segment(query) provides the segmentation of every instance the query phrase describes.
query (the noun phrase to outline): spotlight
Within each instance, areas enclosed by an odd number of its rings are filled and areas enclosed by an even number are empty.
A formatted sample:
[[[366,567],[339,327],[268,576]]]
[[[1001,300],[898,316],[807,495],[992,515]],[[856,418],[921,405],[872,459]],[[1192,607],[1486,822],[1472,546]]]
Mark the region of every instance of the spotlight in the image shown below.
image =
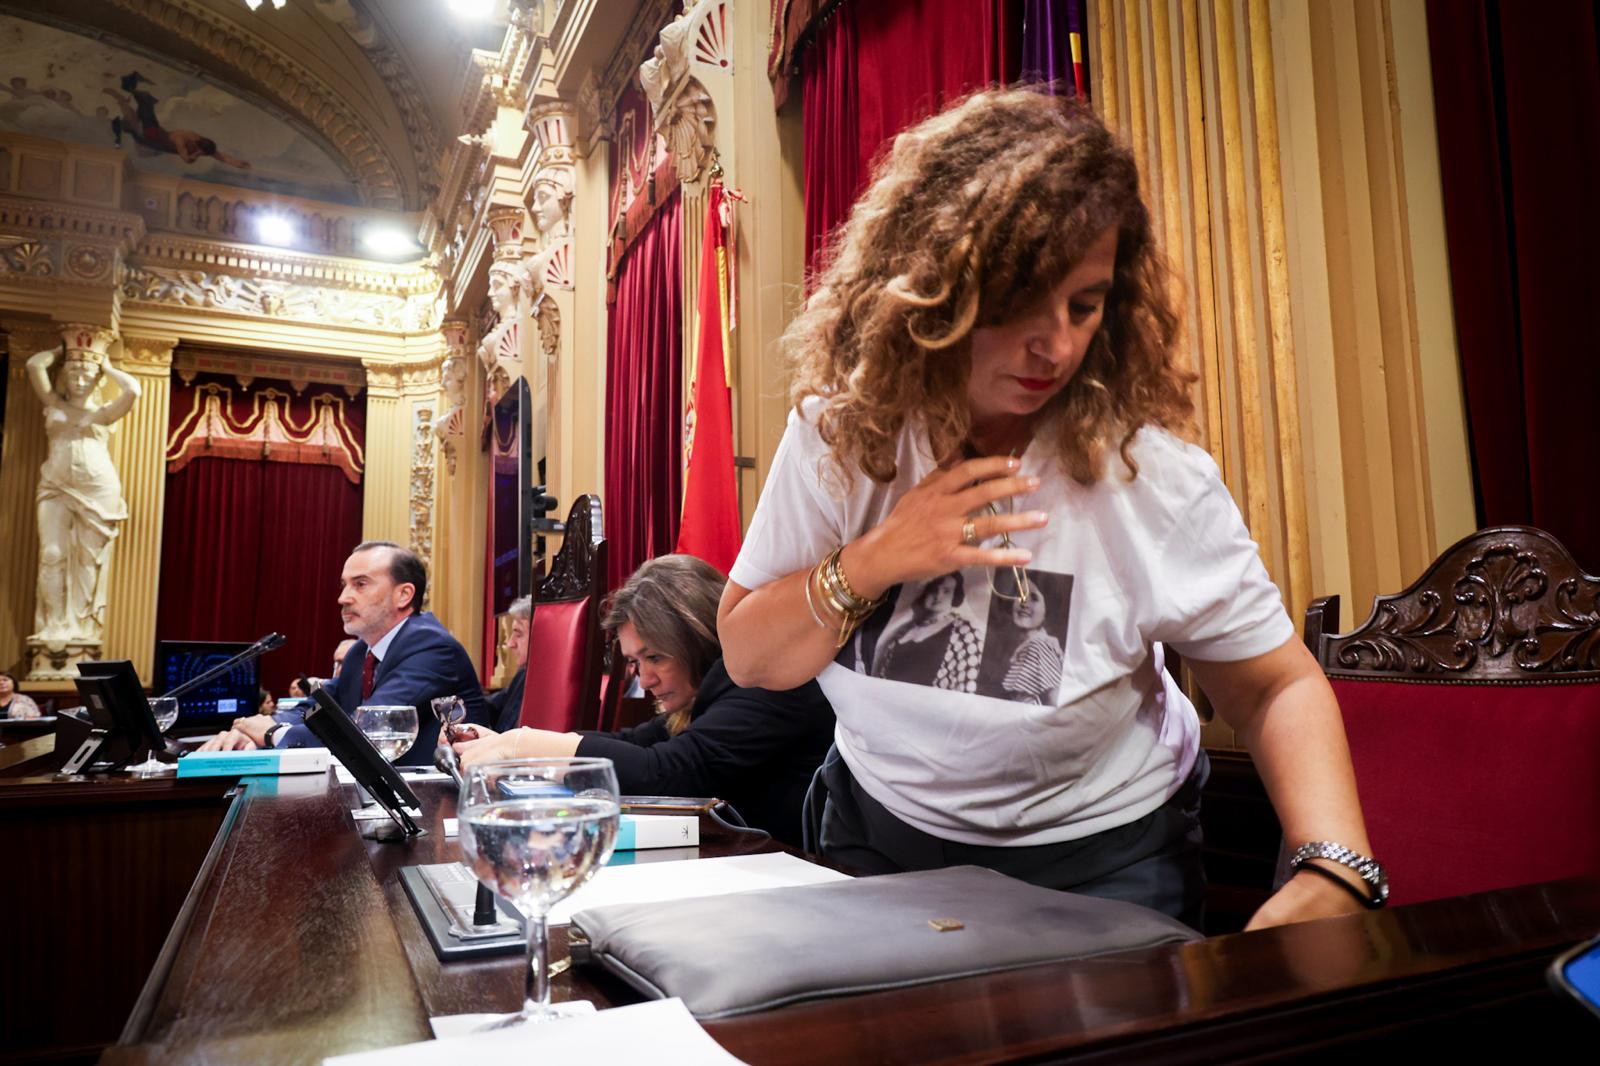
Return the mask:
[[[453,14],[460,18],[476,21],[486,19],[493,14],[497,0],[446,0],[446,4]]]
[[[421,254],[422,250],[414,236],[396,225],[373,224],[363,228],[361,235],[361,244],[366,251],[381,258],[394,259]]]
[[[267,214],[259,217],[256,221],[256,234],[261,243],[279,246],[288,246],[294,244],[296,239],[296,230],[293,221],[285,216],[277,214]]]

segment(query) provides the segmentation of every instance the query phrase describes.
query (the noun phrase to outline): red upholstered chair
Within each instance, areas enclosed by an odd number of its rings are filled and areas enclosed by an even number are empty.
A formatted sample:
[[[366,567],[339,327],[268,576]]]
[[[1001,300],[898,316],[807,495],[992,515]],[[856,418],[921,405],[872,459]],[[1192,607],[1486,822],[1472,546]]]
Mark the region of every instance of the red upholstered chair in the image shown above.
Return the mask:
[[[1600,579],[1584,574],[1560,542],[1538,529],[1511,526],[1481,530],[1451,547],[1405,592],[1378,597],[1368,620],[1348,634],[1338,634],[1338,597],[1316,600],[1307,611],[1305,640],[1334,686],[1344,718],[1361,800],[1374,851],[1390,871],[1392,903],[1406,903],[1583,874],[1600,875]]]
[[[599,623],[604,592],[606,550],[599,498],[585,494],[576,499],[567,517],[562,546],[551,562],[550,572],[537,583],[529,637],[528,668],[520,717],[520,725],[565,732],[593,728],[599,714],[603,640]]]

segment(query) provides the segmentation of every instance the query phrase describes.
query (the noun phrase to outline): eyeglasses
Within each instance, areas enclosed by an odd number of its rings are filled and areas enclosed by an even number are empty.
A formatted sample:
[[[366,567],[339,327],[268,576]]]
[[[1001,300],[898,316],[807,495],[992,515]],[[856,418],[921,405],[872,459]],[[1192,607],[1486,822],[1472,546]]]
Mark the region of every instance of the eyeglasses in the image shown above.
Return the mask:
[[[1019,603],[1028,603],[1032,594],[1031,583],[1024,568],[1020,566],[1012,566],[985,569],[991,592],[1002,599]],[[999,534],[1002,549],[1011,549],[1015,547],[1008,532],[1003,532]],[[1003,512],[992,502],[986,506],[990,514],[998,517]],[[1014,514],[1014,504],[1008,496],[1005,501],[1005,515]]]

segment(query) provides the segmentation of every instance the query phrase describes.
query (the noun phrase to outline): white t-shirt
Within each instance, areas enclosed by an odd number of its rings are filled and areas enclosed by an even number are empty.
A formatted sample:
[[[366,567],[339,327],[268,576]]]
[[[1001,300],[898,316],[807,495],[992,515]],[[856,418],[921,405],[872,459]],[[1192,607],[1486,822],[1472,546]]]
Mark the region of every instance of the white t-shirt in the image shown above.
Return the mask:
[[[1048,526],[1012,536],[1015,544],[1034,552],[1024,578],[1047,607],[1042,624],[1020,625],[1015,601],[995,594],[1016,592],[1012,569],[969,568],[930,582],[896,587],[818,679],[837,714],[836,742],[842,757],[866,791],[905,822],[943,839],[975,844],[1023,846],[1073,840],[1136,820],[1160,806],[1187,779],[1199,749],[1196,711],[1162,668],[1161,642],[1200,660],[1237,661],[1276,649],[1296,632],[1209,454],[1160,429],[1145,428],[1130,450],[1140,470],[1132,482],[1114,455],[1100,481],[1087,487],[1072,480],[1041,440],[1022,454],[1022,473],[1041,477],[1041,489],[1014,502],[1018,510],[1047,510]],[[750,590],[814,565],[828,552],[882,522],[899,499],[937,466],[920,427],[907,427],[898,444],[895,482],[883,486],[858,473],[848,484],[834,471],[814,422],[820,401],[812,400],[804,418],[792,413],[731,579]]]

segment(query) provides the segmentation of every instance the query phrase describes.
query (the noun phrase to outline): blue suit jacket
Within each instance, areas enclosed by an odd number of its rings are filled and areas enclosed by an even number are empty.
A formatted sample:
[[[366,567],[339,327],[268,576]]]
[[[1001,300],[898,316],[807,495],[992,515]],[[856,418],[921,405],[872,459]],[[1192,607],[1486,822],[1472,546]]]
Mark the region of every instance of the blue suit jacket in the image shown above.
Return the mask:
[[[359,640],[348,652],[330,694],[350,713],[363,704],[411,704],[417,708],[419,731],[415,745],[396,763],[400,765],[431,765],[440,725],[431,708],[432,698],[450,695],[460,696],[466,704],[468,722],[492,727],[477,676],[464,647],[427,611],[407,619],[375,670],[373,691],[367,699],[361,699],[362,669],[369,645]],[[305,725],[294,725],[287,732],[282,747],[320,746],[320,742]]]

